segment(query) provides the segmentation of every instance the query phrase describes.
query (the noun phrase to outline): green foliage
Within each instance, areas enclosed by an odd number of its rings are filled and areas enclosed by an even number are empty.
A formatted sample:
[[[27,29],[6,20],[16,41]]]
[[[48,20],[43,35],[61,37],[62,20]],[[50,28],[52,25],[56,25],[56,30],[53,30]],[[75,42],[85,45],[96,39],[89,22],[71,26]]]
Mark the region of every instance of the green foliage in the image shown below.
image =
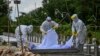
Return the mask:
[[[8,26],[7,28],[8,24],[8,20],[7,16],[3,16],[1,17],[0,18],[0,34],[3,32],[7,32],[8,30]]]
[[[20,23],[26,25],[27,25],[31,24],[35,26],[39,26],[45,19],[45,14],[44,16],[43,9],[41,8],[39,8],[33,11],[28,14],[24,15],[20,17]]]
[[[6,2],[2,2],[5,0],[0,0],[0,17],[7,15],[8,11],[7,12],[8,7],[6,6],[8,6]]]
[[[63,35],[66,36],[70,36],[71,35],[71,31],[70,24],[66,24],[62,25],[62,23],[57,30],[58,33]]]
[[[81,0],[76,0],[78,1],[74,0],[49,0],[49,3],[46,4],[46,3],[43,5],[45,10],[46,10],[46,11],[50,16],[54,17],[54,10],[57,9],[58,9],[62,12],[67,12],[71,15],[75,13],[77,13],[79,15],[79,19],[80,18],[86,23],[88,23],[87,19],[89,18],[87,17],[93,15],[93,6],[92,8],[93,4],[93,0],[92,1],[88,1],[84,0],[85,1]],[[91,3],[92,6],[90,6]]]
[[[8,11],[8,7],[5,1],[4,3],[3,0],[0,0],[0,34],[3,32],[7,32],[8,27],[7,29],[8,22],[7,13],[8,13],[7,9]]]

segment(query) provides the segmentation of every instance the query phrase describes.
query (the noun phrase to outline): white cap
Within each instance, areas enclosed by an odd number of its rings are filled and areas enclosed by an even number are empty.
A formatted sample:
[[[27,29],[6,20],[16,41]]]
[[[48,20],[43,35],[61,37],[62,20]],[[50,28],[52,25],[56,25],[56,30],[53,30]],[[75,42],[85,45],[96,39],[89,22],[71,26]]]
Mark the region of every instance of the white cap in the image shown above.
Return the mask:
[[[47,20],[51,20],[51,17],[48,16],[46,19]]]

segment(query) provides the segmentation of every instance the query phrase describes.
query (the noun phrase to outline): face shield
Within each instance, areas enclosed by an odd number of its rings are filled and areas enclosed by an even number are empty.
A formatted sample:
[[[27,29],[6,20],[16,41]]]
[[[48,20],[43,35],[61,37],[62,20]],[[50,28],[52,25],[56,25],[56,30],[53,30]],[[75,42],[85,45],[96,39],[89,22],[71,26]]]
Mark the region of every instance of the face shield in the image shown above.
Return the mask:
[[[51,18],[51,17],[47,17],[46,19],[49,23],[50,22],[52,21]]]

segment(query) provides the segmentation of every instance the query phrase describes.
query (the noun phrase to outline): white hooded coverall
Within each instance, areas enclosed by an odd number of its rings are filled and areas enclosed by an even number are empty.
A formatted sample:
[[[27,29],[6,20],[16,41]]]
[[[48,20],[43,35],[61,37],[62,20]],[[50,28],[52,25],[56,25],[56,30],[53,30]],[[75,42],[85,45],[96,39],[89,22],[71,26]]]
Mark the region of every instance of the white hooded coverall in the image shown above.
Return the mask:
[[[40,29],[43,35],[43,38],[41,44],[38,46],[42,48],[43,47],[44,48],[44,47],[49,47],[54,45],[57,45],[58,44],[58,36],[55,30],[53,29],[53,27],[58,27],[58,23],[55,22],[53,21],[51,21],[51,17],[47,17],[46,20],[42,23],[42,25],[40,26]],[[49,22],[48,20],[50,20]],[[45,46],[43,47],[43,46]]]
[[[85,42],[86,36],[86,32],[87,30],[85,25],[79,18],[78,20],[78,16],[77,18],[73,20],[72,27],[72,32],[74,32],[78,33],[76,37],[75,43],[76,41],[76,47],[80,47],[79,46],[81,43],[83,45]]]
[[[20,40],[20,35],[21,35],[22,41],[24,46],[27,44],[25,43],[29,41],[27,40],[28,34],[31,34],[33,30],[33,26],[32,25],[26,26],[28,25],[20,25],[20,27],[18,26],[15,30],[15,37],[17,38],[18,44],[19,46],[21,41]],[[19,33],[21,32],[21,34]],[[20,28],[20,29],[19,30],[19,28]],[[20,30],[21,30],[21,31],[20,31]]]

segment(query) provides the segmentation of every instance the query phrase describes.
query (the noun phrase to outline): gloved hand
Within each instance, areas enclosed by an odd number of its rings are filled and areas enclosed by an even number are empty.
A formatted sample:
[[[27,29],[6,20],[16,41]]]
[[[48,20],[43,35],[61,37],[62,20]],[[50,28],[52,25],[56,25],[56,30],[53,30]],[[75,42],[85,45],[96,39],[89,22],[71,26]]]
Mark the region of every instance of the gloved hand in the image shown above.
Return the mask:
[[[75,32],[72,32],[73,37],[75,34]]]
[[[72,32],[72,35],[75,37],[77,37],[78,33],[76,32]]]
[[[53,26],[55,27],[51,27],[54,29],[58,28],[58,26]]]
[[[75,33],[76,38],[78,35],[78,33]]]
[[[48,33],[47,32],[43,32],[44,35]]]
[[[51,27],[54,29],[56,29],[56,27]]]
[[[55,29],[59,27],[59,24],[55,24],[55,25],[51,27],[54,29]]]

